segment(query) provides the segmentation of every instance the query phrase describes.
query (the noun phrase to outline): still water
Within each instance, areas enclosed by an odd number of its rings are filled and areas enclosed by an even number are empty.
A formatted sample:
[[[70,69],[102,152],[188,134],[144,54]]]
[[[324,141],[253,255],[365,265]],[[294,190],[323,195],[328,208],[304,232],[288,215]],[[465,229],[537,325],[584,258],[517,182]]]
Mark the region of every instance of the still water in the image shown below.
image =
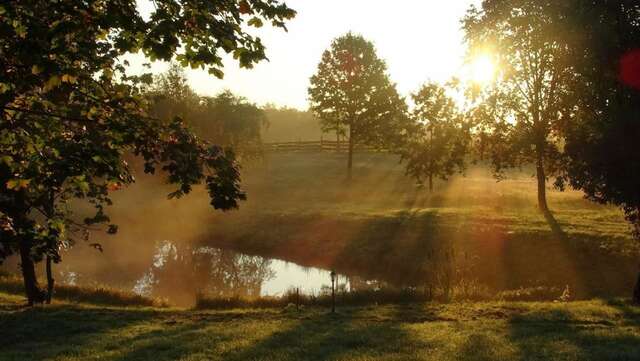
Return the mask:
[[[166,241],[158,244],[147,271],[137,279],[132,289],[135,293],[147,296],[164,298],[177,305],[187,305],[195,303],[196,294],[203,294],[212,297],[241,297],[280,296],[297,288],[301,293],[317,295],[329,291],[331,284],[330,271],[316,268],[305,267],[285,261],[244,254],[219,248],[182,246]],[[349,291],[349,281],[346,277],[337,275],[337,288]]]

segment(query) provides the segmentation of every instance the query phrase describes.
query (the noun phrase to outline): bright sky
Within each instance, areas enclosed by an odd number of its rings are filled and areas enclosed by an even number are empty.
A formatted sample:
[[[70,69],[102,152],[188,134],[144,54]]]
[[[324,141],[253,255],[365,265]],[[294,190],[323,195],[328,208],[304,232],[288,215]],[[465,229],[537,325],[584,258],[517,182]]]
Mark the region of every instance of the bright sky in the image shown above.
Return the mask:
[[[226,88],[259,104],[271,103],[303,109],[307,108],[307,89],[310,77],[314,74],[322,52],[328,48],[332,39],[349,31],[355,32],[374,42],[379,56],[387,62],[389,74],[402,95],[408,95],[426,81],[431,80],[443,82],[462,71],[464,48],[460,21],[471,4],[479,4],[481,0],[396,0],[392,1],[372,0],[287,0],[287,5],[298,12],[296,18],[288,24],[288,32],[267,26],[253,31],[261,38],[267,49],[268,62],[262,62],[250,70],[242,69],[230,58],[225,63],[225,78],[220,80],[201,70],[188,70],[187,74],[192,87],[201,95],[213,95]],[[163,72],[169,65],[164,63],[153,63],[152,72]],[[142,63],[142,59],[130,59],[134,67]]]

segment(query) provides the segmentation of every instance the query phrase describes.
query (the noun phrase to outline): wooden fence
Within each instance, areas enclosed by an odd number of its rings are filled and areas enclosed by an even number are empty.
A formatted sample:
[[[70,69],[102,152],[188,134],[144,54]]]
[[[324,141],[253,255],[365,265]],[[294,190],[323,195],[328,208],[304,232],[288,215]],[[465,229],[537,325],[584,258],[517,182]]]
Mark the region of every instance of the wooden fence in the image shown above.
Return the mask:
[[[330,141],[321,139],[318,141],[303,141],[285,142],[263,143],[264,151],[302,152],[306,151],[311,152],[348,152],[348,141]],[[363,145],[356,145],[353,150],[362,151],[384,151],[377,148]]]

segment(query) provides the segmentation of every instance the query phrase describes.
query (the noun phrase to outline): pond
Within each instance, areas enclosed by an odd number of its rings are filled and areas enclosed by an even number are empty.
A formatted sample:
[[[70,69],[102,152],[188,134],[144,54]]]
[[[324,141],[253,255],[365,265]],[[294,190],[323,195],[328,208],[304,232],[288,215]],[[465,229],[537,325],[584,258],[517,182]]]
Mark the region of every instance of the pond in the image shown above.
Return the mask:
[[[132,289],[136,293],[147,296],[164,298],[177,305],[194,305],[196,295],[201,294],[211,297],[238,297],[281,296],[297,288],[301,294],[316,295],[330,291],[331,283],[330,270],[302,266],[281,260],[248,255],[224,249],[209,247],[195,247],[180,245],[167,241],[158,244],[149,269],[137,279]],[[342,290],[349,290],[349,278],[337,274],[336,287]]]

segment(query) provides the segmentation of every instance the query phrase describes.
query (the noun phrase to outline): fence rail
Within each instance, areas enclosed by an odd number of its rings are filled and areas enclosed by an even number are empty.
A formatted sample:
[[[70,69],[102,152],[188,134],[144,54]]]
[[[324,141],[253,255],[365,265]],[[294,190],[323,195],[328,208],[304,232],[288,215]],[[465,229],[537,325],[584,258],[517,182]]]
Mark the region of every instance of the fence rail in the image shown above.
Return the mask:
[[[322,151],[333,152],[346,152],[348,149],[348,141],[341,141],[339,142],[320,139],[320,141],[302,141],[282,142],[264,143],[263,146],[266,151],[288,151],[292,152],[307,151],[324,152]],[[364,145],[356,145],[353,150],[362,151],[384,151],[382,149]]]

